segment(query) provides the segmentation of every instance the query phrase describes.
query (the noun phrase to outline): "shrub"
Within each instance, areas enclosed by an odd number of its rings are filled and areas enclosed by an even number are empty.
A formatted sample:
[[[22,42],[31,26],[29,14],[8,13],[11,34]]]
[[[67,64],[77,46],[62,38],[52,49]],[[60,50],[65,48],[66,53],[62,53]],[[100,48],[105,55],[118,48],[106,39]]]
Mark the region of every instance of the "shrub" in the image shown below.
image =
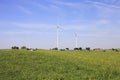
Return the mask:
[[[54,48],[51,50],[58,50],[58,48]]]
[[[90,47],[86,47],[86,50],[90,51]]]
[[[15,46],[10,47],[13,49],[19,49],[19,47]]]
[[[66,50],[69,50],[69,48],[66,48]]]
[[[22,46],[21,49],[27,49],[27,47],[26,46]]]
[[[79,50],[82,50],[82,47],[80,47]]]
[[[74,48],[74,50],[79,50],[79,48]]]

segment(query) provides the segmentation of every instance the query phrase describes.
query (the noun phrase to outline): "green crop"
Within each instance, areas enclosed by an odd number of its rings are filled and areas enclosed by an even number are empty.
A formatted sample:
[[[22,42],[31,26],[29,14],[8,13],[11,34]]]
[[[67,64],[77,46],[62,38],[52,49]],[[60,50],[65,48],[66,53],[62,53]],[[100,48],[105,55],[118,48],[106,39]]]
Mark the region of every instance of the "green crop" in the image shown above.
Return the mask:
[[[84,51],[86,50],[80,51],[63,51],[45,50],[30,51],[24,50],[0,50],[0,80],[120,80],[120,52],[116,52],[111,50],[108,50],[105,52],[101,50],[97,51]]]

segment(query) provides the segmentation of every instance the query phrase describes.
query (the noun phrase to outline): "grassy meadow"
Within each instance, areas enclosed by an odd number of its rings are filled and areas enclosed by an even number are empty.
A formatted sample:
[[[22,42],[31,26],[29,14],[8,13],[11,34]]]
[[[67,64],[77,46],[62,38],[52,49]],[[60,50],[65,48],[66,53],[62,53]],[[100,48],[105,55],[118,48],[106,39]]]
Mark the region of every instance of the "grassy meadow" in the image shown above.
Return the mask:
[[[80,51],[63,51],[45,50],[30,51],[24,50],[0,50],[0,80],[120,80],[120,52],[117,52],[110,50],[105,51],[105,52],[101,50],[102,51],[84,51],[86,50]]]

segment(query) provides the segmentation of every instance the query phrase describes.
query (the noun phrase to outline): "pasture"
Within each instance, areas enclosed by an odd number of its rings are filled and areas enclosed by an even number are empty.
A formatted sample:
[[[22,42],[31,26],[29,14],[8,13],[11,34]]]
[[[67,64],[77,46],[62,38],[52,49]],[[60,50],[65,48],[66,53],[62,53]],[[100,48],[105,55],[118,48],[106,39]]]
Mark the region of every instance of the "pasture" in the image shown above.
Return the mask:
[[[105,52],[101,50],[91,51],[81,50],[83,51],[63,51],[45,50],[30,51],[24,50],[0,50],[0,80],[120,80],[120,52],[117,52],[110,50],[105,51]]]

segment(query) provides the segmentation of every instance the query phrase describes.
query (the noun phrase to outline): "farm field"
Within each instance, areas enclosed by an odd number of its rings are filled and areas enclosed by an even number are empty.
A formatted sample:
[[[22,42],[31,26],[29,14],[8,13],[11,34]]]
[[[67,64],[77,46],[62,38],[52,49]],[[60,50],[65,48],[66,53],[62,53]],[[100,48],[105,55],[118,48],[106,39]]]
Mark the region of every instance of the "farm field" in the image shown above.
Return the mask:
[[[0,50],[0,80],[120,80],[120,52],[116,52],[111,50],[106,50],[105,52],[101,50],[91,51],[84,51],[86,50],[80,51],[63,51],[45,50],[30,51],[24,50]]]

